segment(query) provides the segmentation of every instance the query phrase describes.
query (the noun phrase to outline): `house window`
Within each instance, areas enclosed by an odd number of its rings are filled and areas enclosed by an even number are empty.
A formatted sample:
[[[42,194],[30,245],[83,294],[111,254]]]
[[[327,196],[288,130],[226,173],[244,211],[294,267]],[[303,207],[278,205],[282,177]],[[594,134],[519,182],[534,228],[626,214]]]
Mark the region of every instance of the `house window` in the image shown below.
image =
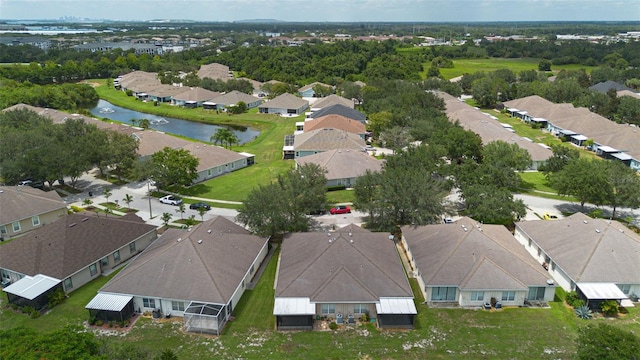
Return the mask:
[[[250,274],[254,274],[253,273],[255,269],[255,265],[253,263],[250,269]]]
[[[65,289],[72,289],[73,287],[73,285],[71,277],[64,279],[64,285]]]
[[[544,300],[545,292],[546,287],[530,287],[529,290],[528,296],[528,300]]]
[[[109,261],[108,257],[105,257],[100,260],[101,267],[105,267],[109,265]]]
[[[1,272],[2,276],[3,281],[5,279],[10,279],[10,276],[8,271],[3,269]]]
[[[120,261],[120,257],[119,250],[118,250],[113,253],[113,257],[115,262],[119,262]]]
[[[334,314],[335,312],[335,304],[322,304],[321,307],[321,313],[324,314]]]
[[[12,223],[13,231],[14,232],[19,232],[21,229],[20,223],[18,222],[14,222]]]
[[[625,295],[629,295],[631,286],[630,284],[619,284],[617,285],[620,289]]]
[[[143,307],[148,308],[155,308],[155,299],[145,298],[143,298]]]
[[[97,268],[96,264],[91,264],[90,267],[90,276],[95,276],[97,273]]]
[[[34,226],[38,226],[40,225],[40,221],[39,216],[34,216],[30,219],[32,220],[32,225]]]
[[[434,287],[432,288],[431,299],[433,301],[454,301],[456,296],[456,288],[454,287]]]
[[[503,291],[502,294],[501,300],[504,301],[514,301],[515,299],[515,291]]]
[[[5,225],[1,226],[0,227],[0,234],[7,234],[7,229]]]
[[[132,254],[136,252],[136,246],[135,241],[131,243],[130,242],[129,247],[130,253]]]
[[[218,167],[218,173],[221,173],[222,171],[222,167]]]
[[[231,168],[234,169],[235,167],[235,163],[231,163]]]
[[[212,169],[208,169],[207,172],[207,176],[211,176],[212,174]]]
[[[472,291],[471,296],[471,301],[483,301],[484,299],[484,292],[482,291]]]
[[[368,312],[368,308],[367,304],[354,304],[354,314],[363,314]]]
[[[176,311],[180,311],[184,312],[185,310],[185,306],[184,302],[174,301],[172,301],[172,310]]]

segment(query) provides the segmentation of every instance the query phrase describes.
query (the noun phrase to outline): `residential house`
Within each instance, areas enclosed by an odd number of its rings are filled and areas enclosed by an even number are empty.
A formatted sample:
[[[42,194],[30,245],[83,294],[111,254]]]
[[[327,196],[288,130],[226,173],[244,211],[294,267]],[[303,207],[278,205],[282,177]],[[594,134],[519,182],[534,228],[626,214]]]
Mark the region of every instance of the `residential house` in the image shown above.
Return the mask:
[[[327,187],[340,186],[344,186],[349,188],[355,186],[357,179],[368,171],[373,172],[380,172],[384,162],[375,158],[366,152],[337,149],[333,149],[320,153],[299,158],[296,159],[296,168],[308,164],[313,163],[326,170]]]
[[[217,63],[210,63],[212,64],[201,65],[200,69],[198,70],[197,75],[200,79],[209,78],[213,80],[219,80],[226,81],[230,78],[233,78],[233,75],[228,66]]]
[[[497,118],[489,113],[485,113],[444,92],[436,92],[437,96],[444,100],[447,117],[452,121],[458,121],[463,128],[474,132],[482,139],[483,144],[499,140],[511,144],[516,144],[521,148],[527,151],[531,157],[532,161],[532,165],[530,169],[535,170],[541,165],[545,163],[553,154],[547,145],[540,143],[535,143],[530,139],[521,137],[515,134],[510,126],[500,123]]]
[[[355,108],[354,101],[335,94],[332,94],[328,96],[317,100],[311,107],[311,111],[317,111],[330,106],[338,104],[348,107],[352,109]]]
[[[19,281],[6,287],[1,290],[7,294],[8,304],[15,305],[22,307],[30,307],[36,310],[40,310],[47,306],[53,294],[58,291],[62,291],[62,283],[60,280],[39,274],[35,276],[26,276]]]
[[[407,225],[402,227],[402,244],[424,297],[428,303],[454,304],[465,307],[480,307],[494,299],[503,306],[521,306],[534,301],[546,302],[554,299],[555,287],[544,269],[528,255],[505,226],[482,224],[464,216],[454,223],[420,226]]]
[[[275,289],[275,300],[273,313],[276,317],[276,326],[278,330],[312,329],[314,320],[325,316],[334,319],[339,323],[353,323],[365,314],[374,319],[379,327],[385,328],[389,327],[412,328],[417,311],[414,303],[413,294],[391,235],[387,233],[374,233],[351,224],[332,232],[327,233],[319,232],[293,233],[286,235],[283,240],[278,265]]]
[[[194,182],[197,183],[249,166],[255,163],[255,155],[247,153],[240,153],[229,150],[219,146],[191,142],[181,148],[191,152],[189,153],[200,160],[197,168],[198,176]]]
[[[334,87],[330,85],[319,82],[314,82],[312,83],[304,86],[298,89],[298,94],[302,97],[312,98],[319,97],[315,92],[314,88],[316,85],[332,89],[334,89]]]
[[[21,238],[0,246],[0,270],[3,282],[15,283],[26,276],[34,276],[41,274],[62,281],[65,293],[73,291],[104,273],[118,266],[144,249],[156,238],[156,226],[145,224],[141,218],[132,213],[121,217],[99,217],[85,213],[71,214],[24,234]]]
[[[309,107],[309,103],[308,101],[288,93],[285,93],[278,96],[273,99],[262,104],[258,108],[260,114],[274,114],[296,116],[303,114]]]
[[[0,186],[0,239],[6,240],[55,221],[67,215],[67,208],[61,197],[54,191],[45,192],[45,191],[27,186]]]
[[[120,302],[123,311],[128,311],[126,305],[130,300],[137,312],[155,311],[165,316],[183,317],[185,331],[192,332],[219,334],[268,252],[268,238],[263,238],[253,235],[242,227],[222,217],[218,216],[187,230],[169,229],[157,240],[100,289],[98,294],[87,307],[96,313],[100,311],[120,312],[109,306],[109,299]]]
[[[625,90],[630,91],[634,90],[617,82],[610,80],[602,82],[593,85],[588,88],[592,90],[602,93],[606,93],[605,94],[610,90],[612,89],[616,91],[616,92]]]
[[[221,95],[210,100],[207,102],[215,104],[215,109],[219,110],[223,110],[227,107],[231,106],[236,105],[240,102],[244,102],[249,110],[250,109],[257,107],[262,103],[261,99],[251,95],[235,90],[222,95]]]
[[[581,291],[592,307],[597,308],[600,300],[607,299],[623,300],[632,294],[640,295],[640,236],[617,221],[591,218],[581,213],[576,213],[568,217],[555,221],[525,221],[516,223],[515,237],[536,261],[540,265],[547,269],[549,275],[566,291]],[[589,297],[589,290],[595,290],[597,294]]]
[[[366,147],[366,143],[359,135],[347,132],[347,131],[330,128],[323,128],[295,135],[291,149],[287,148],[286,141],[284,151],[289,151],[293,152],[293,158],[298,158],[330,150],[339,149],[346,151],[365,151]]]
[[[320,117],[306,120],[303,125],[303,132],[307,132],[324,128],[333,128],[338,130],[342,130],[359,135],[363,139],[365,139],[366,133],[366,126],[360,122],[337,114],[331,114]]]
[[[193,88],[189,88],[187,89],[183,88],[183,92],[179,93],[172,97],[172,104],[185,107],[193,108],[198,107],[202,107],[205,102],[209,102],[213,99],[217,97],[221,96],[221,93],[212,91],[198,87]]]
[[[334,114],[343,116],[360,122],[366,125],[366,115],[361,112],[350,107],[345,106],[341,104],[335,104],[323,108],[308,115],[308,118],[313,119],[325,116]]]

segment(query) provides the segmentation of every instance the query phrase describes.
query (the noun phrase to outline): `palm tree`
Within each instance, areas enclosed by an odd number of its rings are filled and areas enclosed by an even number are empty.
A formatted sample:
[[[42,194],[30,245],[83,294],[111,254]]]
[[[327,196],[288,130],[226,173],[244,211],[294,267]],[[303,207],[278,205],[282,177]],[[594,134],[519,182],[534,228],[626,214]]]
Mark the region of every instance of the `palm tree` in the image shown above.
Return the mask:
[[[83,205],[86,207],[90,206],[93,202],[91,199],[86,198],[83,202]]]
[[[207,211],[208,210],[204,207],[199,207],[197,210],[200,216],[201,216],[201,220],[202,222],[204,221],[203,217],[204,215]]]
[[[106,199],[106,203],[109,203],[109,197],[112,196],[112,193],[109,188],[105,188],[103,191],[103,195],[104,195]]]
[[[166,227],[171,220],[172,219],[172,215],[170,213],[166,212],[164,212],[161,217],[163,224]]]
[[[138,119],[135,118],[131,118],[130,121],[133,126],[136,126],[137,122],[138,124]]]
[[[143,128],[144,129],[148,129],[150,126],[150,122],[149,120],[145,118],[146,119],[140,119],[138,122],[139,127]]]
[[[123,200],[127,205],[128,209],[132,209],[130,207],[130,204],[133,200],[133,196],[126,194]]]
[[[185,209],[185,205],[184,203],[180,203],[178,206],[178,210],[177,208],[175,211],[180,213],[181,217],[181,221],[183,218],[183,214],[184,214],[186,210]]]
[[[228,145],[229,145],[229,149],[231,149],[233,145],[239,143],[239,138],[229,130],[225,137],[225,140]]]
[[[218,143],[222,145],[224,145],[226,137],[226,132],[231,132],[227,129],[221,127],[216,130],[214,134],[210,137],[210,142],[211,142],[217,145]]]

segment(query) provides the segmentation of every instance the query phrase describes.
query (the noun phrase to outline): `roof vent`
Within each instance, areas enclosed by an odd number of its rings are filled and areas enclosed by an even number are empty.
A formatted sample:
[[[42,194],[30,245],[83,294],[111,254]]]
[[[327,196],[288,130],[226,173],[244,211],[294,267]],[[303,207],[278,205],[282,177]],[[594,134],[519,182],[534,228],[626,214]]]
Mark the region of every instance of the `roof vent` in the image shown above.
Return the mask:
[[[586,224],[589,222],[587,220],[583,220],[583,223]]]
[[[350,242],[353,246],[354,243],[353,238],[352,240],[351,238]]]
[[[69,227],[72,227],[76,226],[76,223],[73,223],[69,224]]]
[[[600,233],[600,230],[599,229],[595,229],[596,233]]]
[[[624,233],[624,230],[623,229],[619,229],[620,232],[623,233]]]
[[[546,283],[548,284],[546,285],[552,285],[554,284],[554,280],[552,279],[548,279]]]
[[[207,232],[209,234],[211,234],[212,230],[210,229],[208,229]]]
[[[84,218],[80,221],[84,222],[90,219],[87,217]]]
[[[201,244],[203,241],[201,239],[196,242],[199,244]]]
[[[181,242],[182,238],[178,238],[177,241],[177,242]]]

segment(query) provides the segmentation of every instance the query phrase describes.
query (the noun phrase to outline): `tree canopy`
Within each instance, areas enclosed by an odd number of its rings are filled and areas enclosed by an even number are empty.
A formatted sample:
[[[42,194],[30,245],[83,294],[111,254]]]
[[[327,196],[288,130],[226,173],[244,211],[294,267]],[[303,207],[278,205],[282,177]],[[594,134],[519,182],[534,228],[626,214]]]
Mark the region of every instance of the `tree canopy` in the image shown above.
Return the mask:
[[[162,150],[151,155],[151,170],[152,176],[158,185],[163,187],[170,186],[190,186],[198,176],[197,171],[197,167],[200,160],[184,149],[174,149],[166,147]]]

